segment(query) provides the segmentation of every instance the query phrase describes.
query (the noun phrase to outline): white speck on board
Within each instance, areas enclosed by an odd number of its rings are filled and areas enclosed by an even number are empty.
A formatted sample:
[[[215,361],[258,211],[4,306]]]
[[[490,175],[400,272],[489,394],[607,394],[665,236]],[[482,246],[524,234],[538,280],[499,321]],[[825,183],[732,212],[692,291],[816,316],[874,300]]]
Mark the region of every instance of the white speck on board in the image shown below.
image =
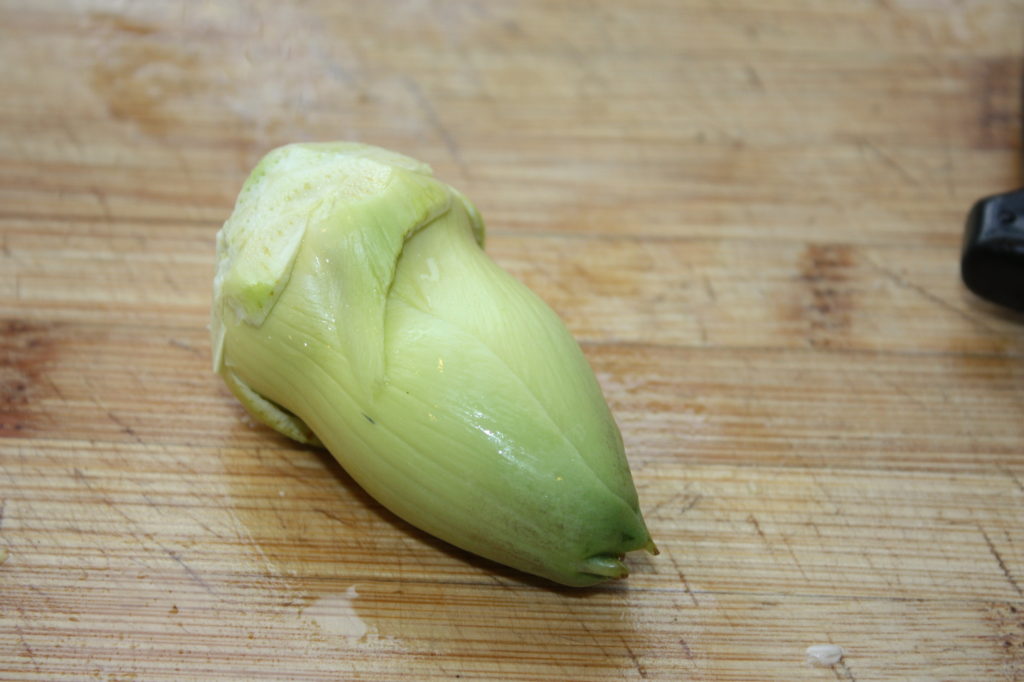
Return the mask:
[[[823,644],[806,647],[806,660],[808,664],[827,667],[837,664],[843,658],[844,652],[842,648],[833,644]]]

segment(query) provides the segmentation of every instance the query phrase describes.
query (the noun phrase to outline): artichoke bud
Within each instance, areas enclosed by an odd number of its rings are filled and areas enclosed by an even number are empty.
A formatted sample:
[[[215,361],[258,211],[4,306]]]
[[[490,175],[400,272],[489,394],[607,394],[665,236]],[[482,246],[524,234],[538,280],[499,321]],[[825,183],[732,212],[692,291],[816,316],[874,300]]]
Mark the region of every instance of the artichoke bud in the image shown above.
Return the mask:
[[[464,196],[435,178],[427,165],[388,150],[351,143],[294,144],[273,150],[254,168],[217,240],[217,265],[211,326],[214,369],[254,417],[296,441],[324,445],[358,483],[379,502],[415,526],[465,550],[565,585],[584,586],[628,574],[621,556],[638,548],[655,549],[643,520],[619,432],[595,378],[580,349],[556,314],[528,289],[497,266],[483,252],[484,226],[476,210]]]

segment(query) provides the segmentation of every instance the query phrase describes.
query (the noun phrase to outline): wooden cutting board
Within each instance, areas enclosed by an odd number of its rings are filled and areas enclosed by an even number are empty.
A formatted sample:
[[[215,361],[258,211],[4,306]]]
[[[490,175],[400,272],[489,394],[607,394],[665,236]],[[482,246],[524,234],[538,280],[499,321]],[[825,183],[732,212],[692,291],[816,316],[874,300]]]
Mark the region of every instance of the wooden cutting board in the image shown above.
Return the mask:
[[[295,2],[5,1],[0,7],[0,550],[0,672],[5,679],[683,679],[734,680],[1024,679],[1024,327],[1021,319],[977,300],[959,282],[958,257],[965,213],[976,198],[1020,186],[1021,1],[744,0]],[[593,364],[621,427],[646,517],[663,554],[632,557],[630,579],[592,590],[559,589],[454,550],[399,521],[363,493],[325,453],[297,446],[252,423],[211,371],[207,329],[215,234],[252,164],[276,144],[350,138],[393,148],[422,159],[478,203],[489,226],[488,252],[562,314]],[[843,661],[824,669],[804,663],[807,646],[842,646]]]

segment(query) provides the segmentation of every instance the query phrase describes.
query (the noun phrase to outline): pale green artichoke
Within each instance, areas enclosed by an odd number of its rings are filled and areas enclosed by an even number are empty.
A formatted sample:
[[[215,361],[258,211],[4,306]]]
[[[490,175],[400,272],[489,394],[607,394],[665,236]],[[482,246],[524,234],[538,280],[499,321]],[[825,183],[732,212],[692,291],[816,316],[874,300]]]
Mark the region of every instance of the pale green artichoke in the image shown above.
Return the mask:
[[[476,210],[464,196],[433,177],[427,165],[384,149],[351,143],[293,144],[271,151],[252,172],[217,240],[218,263],[211,324],[214,368],[253,416],[296,441],[323,444],[362,487],[389,509],[417,527],[470,552],[565,585],[584,586],[628,574],[621,556],[640,547],[655,551],[643,519],[618,429],[582,352],[558,317],[533,293],[494,264],[483,252],[484,226]]]

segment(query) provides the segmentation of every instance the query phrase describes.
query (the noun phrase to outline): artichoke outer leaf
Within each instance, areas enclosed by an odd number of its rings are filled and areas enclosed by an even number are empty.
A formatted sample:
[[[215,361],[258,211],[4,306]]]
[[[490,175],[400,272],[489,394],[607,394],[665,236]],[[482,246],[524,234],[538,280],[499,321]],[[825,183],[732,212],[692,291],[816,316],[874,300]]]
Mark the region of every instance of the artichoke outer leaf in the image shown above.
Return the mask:
[[[256,392],[237,376],[232,370],[228,369],[222,373],[223,378],[229,389],[251,416],[260,422],[287,437],[304,444],[314,446],[322,446],[321,442],[307,425],[295,415]]]

